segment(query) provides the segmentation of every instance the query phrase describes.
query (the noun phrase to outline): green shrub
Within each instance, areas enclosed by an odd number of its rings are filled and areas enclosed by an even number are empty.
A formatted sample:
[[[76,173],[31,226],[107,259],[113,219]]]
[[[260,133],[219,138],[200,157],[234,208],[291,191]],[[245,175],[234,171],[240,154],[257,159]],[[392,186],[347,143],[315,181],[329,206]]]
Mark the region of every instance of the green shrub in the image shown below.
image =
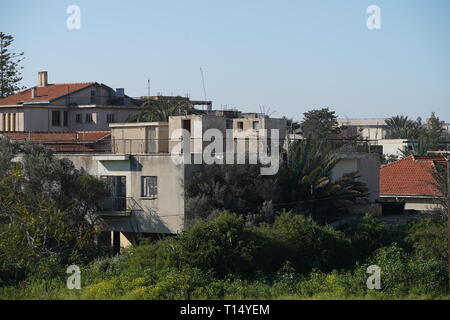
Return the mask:
[[[162,240],[158,242],[137,247],[127,251],[124,255],[124,264],[127,270],[134,272],[148,268],[156,270],[167,268],[179,268],[188,267],[197,268],[207,272],[211,271],[219,277],[223,277],[229,274],[250,275],[255,272],[266,267],[262,249],[266,241],[246,226],[243,218],[224,211],[219,217],[209,221],[199,221],[187,231],[180,234],[178,238]]]
[[[447,221],[442,219],[422,218],[410,224],[408,229],[408,233],[405,239],[407,243],[411,245],[416,255],[421,258],[426,259],[437,259],[443,261],[447,261],[448,254],[447,231]]]
[[[315,223],[312,218],[287,212],[282,212],[275,220],[274,224],[270,225],[265,225],[259,228],[259,232],[270,240],[270,246],[266,246],[266,253],[272,260],[272,266],[278,269],[282,266],[285,261],[290,261],[297,272],[304,273],[308,273],[314,268],[324,271],[329,271],[333,269],[349,268],[354,260],[354,256],[349,240],[345,238],[343,233],[335,230],[327,226],[323,227]]]
[[[416,295],[440,296],[445,295],[448,281],[448,271],[446,263],[435,259],[429,259],[425,260],[409,254],[405,253],[403,249],[394,244],[392,246],[379,249],[375,253],[369,260],[368,264],[376,265],[381,268],[381,290],[391,296],[399,297],[406,296],[411,294]],[[357,272],[361,274],[366,271],[367,266],[361,266]]]
[[[399,230],[391,230],[383,223],[377,220],[371,215],[367,214],[363,218],[359,219],[339,225],[336,229],[343,232],[346,237],[350,239],[352,247],[358,260],[363,261],[379,248],[390,245],[395,241],[398,242],[402,236]]]

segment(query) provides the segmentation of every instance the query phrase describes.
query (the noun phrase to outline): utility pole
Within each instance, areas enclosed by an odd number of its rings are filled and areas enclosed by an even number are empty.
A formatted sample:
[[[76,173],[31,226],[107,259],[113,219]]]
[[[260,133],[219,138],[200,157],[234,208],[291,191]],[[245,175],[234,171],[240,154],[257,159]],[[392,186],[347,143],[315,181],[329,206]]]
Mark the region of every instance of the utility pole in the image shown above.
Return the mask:
[[[150,79],[148,79],[148,94],[147,98],[150,99]]]

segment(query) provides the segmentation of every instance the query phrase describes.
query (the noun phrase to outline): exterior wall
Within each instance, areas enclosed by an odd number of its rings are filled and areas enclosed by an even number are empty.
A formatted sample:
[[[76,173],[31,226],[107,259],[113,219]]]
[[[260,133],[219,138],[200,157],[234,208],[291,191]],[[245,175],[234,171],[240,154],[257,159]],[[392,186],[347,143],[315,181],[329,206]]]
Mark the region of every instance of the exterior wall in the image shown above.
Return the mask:
[[[368,118],[366,119],[338,119],[337,121],[341,126],[345,126],[349,128],[354,128],[361,136],[364,139],[372,140],[385,139],[390,137],[390,132],[389,128],[386,124],[384,118],[376,118],[372,119]]]
[[[114,115],[114,123],[119,123],[126,122],[129,116],[137,112],[139,110],[135,107],[117,106],[99,106],[92,105],[88,106],[81,106],[70,109],[69,114],[69,131],[106,131],[110,130],[109,125],[110,124],[107,120],[108,115]],[[89,113],[93,114],[93,122],[89,123],[86,122],[86,114],[90,114]],[[76,115],[81,113],[82,123],[76,123]]]
[[[380,163],[378,154],[352,153],[339,155],[339,161],[332,171],[332,180],[334,181],[346,174],[354,172],[357,172],[360,177],[360,180],[366,182],[369,192],[369,197],[372,202],[379,198],[379,171]]]
[[[404,139],[381,139],[377,141],[377,145],[381,145],[383,148],[383,154],[388,155],[392,155],[401,156],[401,152],[399,151],[408,146],[411,144],[406,140]]]
[[[117,124],[111,124],[111,135],[113,139],[113,153],[126,154],[164,153],[168,153],[168,124],[164,122],[154,122],[150,123],[139,123]],[[155,134],[153,140],[149,138],[148,134],[150,130],[154,130]]]
[[[110,114],[114,114],[114,122],[126,122],[127,118],[138,111],[137,107],[115,106],[103,106],[95,105],[68,107],[63,105],[52,105],[50,106],[38,105],[32,106],[4,107],[0,107],[0,131],[26,131],[34,132],[45,131],[55,132],[72,131],[109,131],[109,123],[106,118]],[[60,111],[60,126],[52,126],[52,111]],[[11,119],[9,128],[7,124],[3,125],[3,114],[8,115],[12,118],[12,115],[15,114],[15,130],[13,130],[12,120]],[[67,126],[64,126],[63,119],[63,112],[68,111],[68,121]],[[86,114],[92,114],[93,122],[86,122]],[[76,120],[77,113],[81,115],[82,122],[77,124]]]
[[[15,108],[4,108],[0,109],[0,131],[23,131],[24,126],[24,122],[23,120],[24,118],[22,110]]]
[[[209,145],[210,141],[203,141],[203,136],[206,130],[211,129],[218,129],[224,137],[226,133],[225,129],[226,125],[226,119],[222,117],[207,115],[190,115],[188,116],[179,116],[169,117],[169,137],[170,141],[169,146],[169,152],[178,144],[180,144],[183,137],[179,130],[183,128],[183,121],[190,121],[191,132],[190,139],[191,137],[190,149],[191,153],[202,153],[205,146]]]
[[[184,225],[184,166],[175,164],[169,155],[151,154],[153,155],[132,155],[129,160],[114,160],[114,154],[110,158],[99,155],[96,159],[96,155],[60,155],[61,158],[69,158],[77,168],[95,176],[126,176],[126,196],[134,199],[137,204],[137,210],[133,210],[130,216],[119,216],[103,217],[105,231],[113,231],[139,233],[153,233],[172,234],[180,232]],[[141,176],[157,176],[158,195],[156,199],[145,198],[141,197]],[[98,159],[110,159],[108,160],[96,160]]]
[[[258,152],[258,145],[257,140],[260,135],[259,130],[266,129],[265,133],[268,139],[268,144],[270,144],[270,139],[272,138],[272,134],[271,130],[275,129],[279,130],[279,135],[278,139],[280,148],[284,148],[284,141],[286,134],[286,119],[279,119],[260,117],[254,117],[252,118],[239,118],[233,119],[233,138],[236,140],[235,145],[238,144],[235,148],[235,150],[241,146],[245,146],[246,151],[254,153],[254,152]],[[259,123],[259,129],[256,129],[254,129],[254,123]],[[245,139],[252,140],[255,143],[251,143]]]

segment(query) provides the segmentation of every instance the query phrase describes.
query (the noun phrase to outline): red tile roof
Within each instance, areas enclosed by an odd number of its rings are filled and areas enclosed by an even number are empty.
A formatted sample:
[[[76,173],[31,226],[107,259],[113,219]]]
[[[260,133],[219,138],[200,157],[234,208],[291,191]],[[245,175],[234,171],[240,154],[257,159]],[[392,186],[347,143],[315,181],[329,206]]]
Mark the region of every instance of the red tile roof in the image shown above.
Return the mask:
[[[436,163],[446,165],[446,161],[444,157],[434,156],[409,156],[407,158],[391,163],[380,168],[380,195],[415,195],[436,196],[440,194],[434,185],[436,181],[432,174],[436,171]]]
[[[112,133],[109,131],[78,131],[74,132],[9,132],[0,132],[0,134],[8,137],[13,140],[20,142],[28,140],[39,142],[44,144],[57,143],[78,143],[76,142],[85,143],[94,143],[110,135]]]
[[[25,102],[51,101],[77,91],[88,87],[96,83],[94,82],[88,82],[84,83],[78,83],[56,84],[49,84],[44,87],[34,87],[15,94],[2,99],[0,99],[0,105],[14,105],[21,104]],[[32,92],[31,94],[33,88],[34,88],[36,97],[32,98]]]

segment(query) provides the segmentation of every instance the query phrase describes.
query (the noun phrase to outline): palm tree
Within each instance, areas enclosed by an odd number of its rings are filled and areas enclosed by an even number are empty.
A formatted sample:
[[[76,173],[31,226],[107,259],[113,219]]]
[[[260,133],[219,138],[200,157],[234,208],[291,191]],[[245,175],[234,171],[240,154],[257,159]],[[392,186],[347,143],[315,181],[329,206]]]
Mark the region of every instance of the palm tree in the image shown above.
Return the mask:
[[[427,155],[428,151],[431,150],[431,145],[429,140],[427,137],[421,136],[416,140],[411,143],[410,148],[406,147],[402,148],[404,149],[399,149],[402,159],[411,155],[420,156]]]
[[[303,212],[307,212],[312,215],[319,215],[332,213],[337,214],[346,209],[346,203],[366,199],[368,190],[366,184],[358,180],[359,176],[355,173],[348,174],[335,181],[332,180],[332,170],[339,161],[338,157],[329,144],[317,142],[314,142],[309,138],[304,140],[294,142],[287,155],[286,163],[280,170],[279,177],[281,194],[284,202],[289,204],[285,208]]]
[[[391,137],[394,139],[417,139],[421,132],[421,126],[419,122],[410,119],[406,116],[400,116],[398,115],[385,120],[386,125],[390,128],[391,132]]]
[[[293,119],[291,118],[285,118],[286,120],[287,133],[290,134],[295,134],[300,133],[301,129],[301,124]]]
[[[149,100],[145,101],[141,108],[140,112],[137,113],[130,116],[127,121],[130,122],[167,122],[170,116],[174,116],[196,114],[203,114],[203,111],[195,109],[193,105],[188,101],[180,97],[179,98],[175,97],[170,99],[165,98],[157,100]]]

